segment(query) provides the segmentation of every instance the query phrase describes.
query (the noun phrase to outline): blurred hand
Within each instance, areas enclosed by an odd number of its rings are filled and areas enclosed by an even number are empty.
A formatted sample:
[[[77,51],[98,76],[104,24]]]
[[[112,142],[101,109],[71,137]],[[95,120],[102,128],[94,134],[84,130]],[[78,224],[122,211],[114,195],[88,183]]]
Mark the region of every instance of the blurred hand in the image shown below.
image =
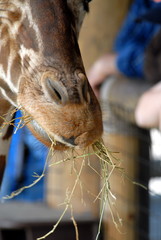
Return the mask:
[[[111,75],[119,73],[116,67],[116,54],[106,54],[97,60],[93,65],[89,71],[88,76],[89,82],[94,92],[97,97],[99,96],[99,88],[101,84],[107,77]]]
[[[159,128],[161,131],[161,82],[160,82],[157,84],[149,90],[144,93],[141,97],[137,105],[135,112],[135,117],[137,125],[144,128]]]

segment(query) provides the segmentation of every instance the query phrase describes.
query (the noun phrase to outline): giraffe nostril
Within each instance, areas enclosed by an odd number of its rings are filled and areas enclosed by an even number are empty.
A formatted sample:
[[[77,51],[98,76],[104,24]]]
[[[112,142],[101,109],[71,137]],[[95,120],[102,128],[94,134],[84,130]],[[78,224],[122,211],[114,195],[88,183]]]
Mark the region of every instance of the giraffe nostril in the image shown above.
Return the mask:
[[[85,98],[85,101],[89,103],[90,101],[90,97],[89,92],[88,83],[89,82],[85,81],[82,87],[82,95],[84,100]]]
[[[46,84],[47,92],[51,99],[53,100],[58,104],[65,104],[67,101],[68,100],[66,92],[64,91],[62,86],[56,81],[54,81],[48,77],[46,79]]]
[[[81,98],[84,102],[84,99],[88,104],[90,101],[89,86],[87,78],[85,74],[81,72],[77,72],[79,73],[76,72],[76,75],[79,79],[80,83],[80,90],[81,88],[80,92]]]
[[[62,100],[62,96],[61,95],[56,88],[55,84],[49,79],[47,79],[48,83],[48,85],[52,91],[53,91],[57,98],[57,99],[61,101]]]

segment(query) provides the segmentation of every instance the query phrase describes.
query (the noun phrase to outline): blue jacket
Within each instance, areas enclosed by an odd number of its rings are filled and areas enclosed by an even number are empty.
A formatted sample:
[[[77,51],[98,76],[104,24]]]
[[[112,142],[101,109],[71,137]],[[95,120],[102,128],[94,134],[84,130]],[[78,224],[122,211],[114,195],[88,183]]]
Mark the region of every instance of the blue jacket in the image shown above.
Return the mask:
[[[159,29],[161,25],[144,21],[140,23],[137,23],[136,20],[138,17],[144,14],[157,5],[157,4],[152,1],[148,0],[135,0],[131,7],[127,16],[115,41],[114,50],[118,53],[117,62],[117,66],[120,71],[125,75],[131,77],[137,77],[144,78],[144,73],[143,66],[144,62],[145,50],[150,41],[155,34]]]
[[[13,134],[8,158],[7,167],[5,171],[4,177],[0,194],[0,201],[3,201],[3,197],[10,194],[14,191],[23,187],[32,184],[36,180],[35,173],[41,175],[45,165],[46,158],[48,153],[48,149],[33,136],[29,130],[25,127],[21,128],[14,134]],[[23,191],[23,192],[12,199],[11,200],[34,202],[44,201],[45,197],[45,178],[42,178],[37,184]],[[18,111],[15,117],[17,118],[21,117],[21,113],[22,112]],[[18,119],[14,122],[16,126],[19,121]]]

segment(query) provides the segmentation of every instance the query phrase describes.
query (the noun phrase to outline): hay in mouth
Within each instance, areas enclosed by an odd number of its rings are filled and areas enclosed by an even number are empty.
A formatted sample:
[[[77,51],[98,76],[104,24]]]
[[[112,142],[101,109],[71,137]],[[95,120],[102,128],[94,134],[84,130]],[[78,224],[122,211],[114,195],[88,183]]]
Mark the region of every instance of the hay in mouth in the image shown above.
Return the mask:
[[[122,220],[117,213],[117,218],[114,217],[115,205],[117,199],[113,194],[110,185],[110,179],[114,171],[120,171],[121,173],[125,172],[120,167],[120,160],[115,157],[112,152],[108,150],[104,144],[102,139],[99,140],[92,144],[92,151],[90,151],[88,147],[84,149],[82,155],[77,154],[74,148],[70,148],[70,154],[68,153],[66,157],[55,162],[51,163],[51,157],[53,157],[55,153],[55,147],[59,141],[56,141],[47,134],[51,142],[50,150],[43,170],[41,175],[34,173],[35,180],[29,185],[21,188],[13,192],[8,196],[4,197],[5,199],[9,199],[13,198],[18,195],[23,191],[33,186],[42,179],[45,175],[48,168],[59,164],[63,164],[68,161],[72,161],[74,166],[75,160],[81,158],[82,160],[79,170],[73,167],[73,171],[76,177],[74,184],[71,190],[66,194],[66,198],[64,200],[64,209],[60,217],[57,222],[53,227],[50,232],[37,239],[40,240],[44,239],[51,234],[53,234],[61,221],[66,212],[70,210],[71,214],[71,219],[72,219],[76,234],[76,240],[80,239],[76,222],[74,218],[73,209],[71,201],[74,197],[74,193],[78,185],[84,187],[83,183],[81,181],[81,174],[84,167],[86,161],[88,162],[91,155],[96,155],[100,164],[101,172],[96,172],[98,171],[88,164],[90,169],[95,172],[95,174],[99,176],[102,183],[102,187],[95,198],[95,201],[100,201],[101,210],[100,213],[100,220],[98,228],[98,232],[95,240],[97,240],[99,236],[102,222],[105,208],[107,202],[109,207],[113,221],[118,230]],[[33,120],[29,115],[24,115],[19,119],[20,123],[15,126],[14,123],[14,117],[11,122],[4,121],[4,126],[8,125],[6,124],[12,125],[16,128],[15,132],[20,128],[21,128]],[[16,109],[11,113],[13,114],[20,109]],[[61,141],[60,144],[65,145]]]

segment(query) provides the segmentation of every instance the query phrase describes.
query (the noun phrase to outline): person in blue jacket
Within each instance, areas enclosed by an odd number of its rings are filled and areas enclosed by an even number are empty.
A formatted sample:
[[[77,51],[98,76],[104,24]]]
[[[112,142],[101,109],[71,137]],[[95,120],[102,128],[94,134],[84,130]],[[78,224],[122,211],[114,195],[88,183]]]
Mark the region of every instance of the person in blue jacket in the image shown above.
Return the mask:
[[[160,29],[160,25],[149,21],[148,20],[142,21],[138,23],[137,19],[141,16],[145,14],[150,10],[160,4],[154,2],[150,0],[135,0],[132,4],[120,30],[115,40],[113,49],[113,53],[107,53],[96,61],[91,68],[88,75],[89,80],[92,87],[94,91],[97,96],[99,95],[99,88],[101,84],[109,77],[107,76],[114,75],[120,73],[130,78],[140,78],[144,79],[144,64],[145,52],[146,48],[153,37]]]
[[[160,30],[157,35],[153,38],[147,50],[147,54],[149,54],[146,58],[146,65],[145,72],[151,83],[156,83],[150,89],[143,93],[139,100],[135,110],[135,118],[137,125],[143,128],[157,128],[161,131],[161,70],[160,72],[161,64],[161,30]],[[161,3],[160,6],[158,5],[146,14],[141,17],[141,21],[142,20],[148,19],[150,21],[161,24]],[[161,0],[156,0],[154,1],[161,2]]]

